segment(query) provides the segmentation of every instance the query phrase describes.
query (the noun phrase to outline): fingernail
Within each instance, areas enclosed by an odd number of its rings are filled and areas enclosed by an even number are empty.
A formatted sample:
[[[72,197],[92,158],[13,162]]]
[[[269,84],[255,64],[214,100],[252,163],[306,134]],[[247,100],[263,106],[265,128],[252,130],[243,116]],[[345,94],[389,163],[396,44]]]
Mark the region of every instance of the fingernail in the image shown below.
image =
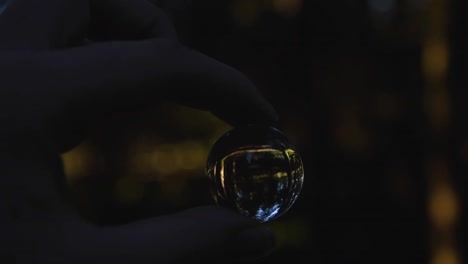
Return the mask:
[[[276,239],[274,234],[271,229],[264,226],[258,226],[242,230],[234,237],[232,241],[235,244],[234,249],[239,252],[235,253],[241,258],[246,259],[255,259],[268,256],[272,253],[276,246]]]

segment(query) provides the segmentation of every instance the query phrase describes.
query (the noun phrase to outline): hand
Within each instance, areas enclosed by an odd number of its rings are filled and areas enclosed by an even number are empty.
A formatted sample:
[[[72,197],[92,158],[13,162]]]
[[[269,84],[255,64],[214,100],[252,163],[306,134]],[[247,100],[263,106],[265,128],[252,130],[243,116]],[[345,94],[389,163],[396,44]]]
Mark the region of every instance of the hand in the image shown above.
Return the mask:
[[[4,246],[0,250],[1,263],[164,263],[206,261],[222,258],[234,259],[254,257],[267,253],[273,246],[274,238],[269,230],[252,220],[218,207],[211,206],[195,208],[172,215],[163,216],[116,227],[96,227],[80,219],[58,188],[65,179],[59,153],[74,147],[85,135],[77,128],[89,126],[107,115],[124,110],[149,110],[155,103],[171,101],[209,111],[232,125],[255,122],[272,122],[277,118],[274,110],[245,76],[235,69],[184,46],[177,41],[176,32],[162,10],[145,0],[0,0],[0,7],[0,175],[2,182],[0,189],[0,240]]]

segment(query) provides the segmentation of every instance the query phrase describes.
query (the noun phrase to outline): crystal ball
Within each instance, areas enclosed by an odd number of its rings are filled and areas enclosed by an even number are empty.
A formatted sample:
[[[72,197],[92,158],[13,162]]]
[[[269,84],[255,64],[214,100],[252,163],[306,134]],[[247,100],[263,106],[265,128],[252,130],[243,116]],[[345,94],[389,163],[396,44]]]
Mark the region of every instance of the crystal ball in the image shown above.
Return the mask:
[[[210,185],[210,190],[216,204],[232,209],[243,215],[253,218],[260,222],[266,222],[277,218],[286,213],[296,201],[302,188],[304,179],[304,172],[302,159],[289,139],[283,132],[273,126],[253,125],[248,125],[234,128],[223,135],[216,141],[209,153],[206,170]]]

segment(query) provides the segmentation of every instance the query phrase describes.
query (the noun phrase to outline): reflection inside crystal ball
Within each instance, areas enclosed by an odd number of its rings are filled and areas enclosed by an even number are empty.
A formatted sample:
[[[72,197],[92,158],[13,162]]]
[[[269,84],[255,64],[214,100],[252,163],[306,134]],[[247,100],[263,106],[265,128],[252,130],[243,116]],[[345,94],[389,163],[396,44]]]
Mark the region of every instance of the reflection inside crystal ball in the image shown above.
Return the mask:
[[[249,126],[236,127],[219,138],[210,151],[207,164],[206,173],[210,182],[211,192],[215,201],[219,205],[235,210],[241,214],[255,219],[261,222],[266,222],[277,218],[287,212],[296,201],[302,188],[304,177],[302,159],[284,133],[274,127],[257,125],[247,125]]]

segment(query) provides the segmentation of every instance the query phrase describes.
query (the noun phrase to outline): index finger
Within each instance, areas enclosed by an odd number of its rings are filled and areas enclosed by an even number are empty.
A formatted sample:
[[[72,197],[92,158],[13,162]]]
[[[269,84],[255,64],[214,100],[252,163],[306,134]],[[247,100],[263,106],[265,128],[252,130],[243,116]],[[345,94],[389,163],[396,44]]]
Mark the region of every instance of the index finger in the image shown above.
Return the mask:
[[[166,95],[169,100],[202,110],[211,112],[224,121],[233,126],[255,123],[262,123],[271,125],[278,121],[279,117],[273,106],[249,78],[242,72],[230,66],[197,51],[186,47],[181,47],[174,54],[168,67],[172,73],[177,75],[173,80],[169,89],[166,89]]]

